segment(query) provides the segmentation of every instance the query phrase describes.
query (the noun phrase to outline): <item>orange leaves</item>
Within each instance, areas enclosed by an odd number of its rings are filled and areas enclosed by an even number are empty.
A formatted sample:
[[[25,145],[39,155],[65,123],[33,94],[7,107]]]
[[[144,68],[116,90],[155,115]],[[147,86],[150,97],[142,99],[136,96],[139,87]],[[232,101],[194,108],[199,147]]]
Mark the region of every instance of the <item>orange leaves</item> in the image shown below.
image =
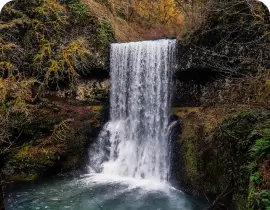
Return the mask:
[[[138,3],[134,1],[133,3],[135,8],[142,17],[149,20],[149,21],[153,23],[158,24],[170,25],[176,22],[177,15],[178,13],[174,0],[159,0],[155,1],[143,0]]]

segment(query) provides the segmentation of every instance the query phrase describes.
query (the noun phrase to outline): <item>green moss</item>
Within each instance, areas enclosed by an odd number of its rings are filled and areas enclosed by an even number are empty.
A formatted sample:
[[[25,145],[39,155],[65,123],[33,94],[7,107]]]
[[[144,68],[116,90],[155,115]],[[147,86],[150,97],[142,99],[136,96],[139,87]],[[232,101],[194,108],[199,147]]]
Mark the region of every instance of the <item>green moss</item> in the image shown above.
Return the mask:
[[[2,172],[4,175],[6,180],[23,181],[27,181],[34,180],[48,168],[52,167],[56,163],[54,161],[58,159],[58,155],[61,151],[55,147],[49,146],[42,146],[40,145],[34,146],[29,143],[26,143],[19,148],[14,148],[10,154],[7,162],[3,168]],[[39,140],[42,141],[44,140]]]
[[[35,142],[36,143],[38,144],[44,141],[46,139],[43,138],[39,138],[41,139],[36,139]]]
[[[249,148],[252,143],[249,138],[250,135],[255,127],[256,123],[260,122],[262,117],[259,113],[247,111],[246,113],[241,111],[234,114],[224,121],[216,130],[212,137],[213,139],[213,145],[211,146],[218,148],[218,151],[216,159],[217,161],[215,170],[221,172],[220,178],[218,182],[221,187],[226,179],[228,184],[231,180],[235,186],[235,192],[240,194],[242,193],[247,194],[248,182],[249,182],[247,166],[249,157],[248,152]]]
[[[181,149],[179,153],[181,155],[180,160],[183,160],[182,166],[185,173],[181,174],[180,180],[184,180],[186,185],[199,193],[211,193],[215,194],[225,201],[231,199],[229,195],[233,195],[233,200],[238,209],[244,209],[248,202],[248,196],[249,174],[248,166],[250,159],[249,151],[250,147],[262,133],[261,129],[258,129],[268,117],[268,113],[263,110],[241,108],[228,111],[224,110],[220,107],[202,108],[186,108],[181,108],[173,109],[173,112],[182,118],[182,139],[179,141]],[[269,145],[268,143],[257,143],[256,145],[263,146],[263,149],[258,149],[259,152],[267,153]],[[257,171],[259,167],[255,167]],[[258,186],[256,184],[255,190]]]
[[[33,174],[31,173],[29,174],[24,174],[21,176],[16,178],[15,181],[32,181],[37,179],[38,175],[34,173]]]
[[[175,116],[181,117],[181,118],[186,116],[191,113],[198,113],[200,111],[200,107],[176,107],[172,109],[172,114],[177,115]]]
[[[104,107],[100,105],[92,105],[94,106],[89,106],[90,110],[94,112],[100,112]]]
[[[187,149],[185,157],[185,167],[189,177],[190,177],[191,180],[195,180],[198,175],[198,167],[199,161],[197,160],[198,154],[195,143],[194,143],[192,139],[190,139],[186,141],[186,145]]]
[[[24,156],[27,156],[29,149],[29,145],[26,145],[22,146],[20,150],[18,152],[14,157],[16,159],[21,159],[26,157]]]

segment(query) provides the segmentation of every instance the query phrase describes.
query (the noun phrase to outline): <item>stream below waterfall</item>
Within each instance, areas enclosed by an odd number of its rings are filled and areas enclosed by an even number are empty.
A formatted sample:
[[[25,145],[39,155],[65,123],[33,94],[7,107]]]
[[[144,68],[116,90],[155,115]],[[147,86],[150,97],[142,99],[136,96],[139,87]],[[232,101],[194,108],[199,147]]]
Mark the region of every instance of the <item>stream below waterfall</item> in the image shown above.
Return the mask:
[[[166,183],[158,183],[147,180],[138,180],[130,178],[114,177],[102,174],[94,174],[71,180],[59,180],[47,181],[37,184],[24,184],[19,187],[8,194],[5,201],[6,210],[63,210],[67,209],[74,210],[158,210],[199,210],[204,209],[198,201],[178,190]]]

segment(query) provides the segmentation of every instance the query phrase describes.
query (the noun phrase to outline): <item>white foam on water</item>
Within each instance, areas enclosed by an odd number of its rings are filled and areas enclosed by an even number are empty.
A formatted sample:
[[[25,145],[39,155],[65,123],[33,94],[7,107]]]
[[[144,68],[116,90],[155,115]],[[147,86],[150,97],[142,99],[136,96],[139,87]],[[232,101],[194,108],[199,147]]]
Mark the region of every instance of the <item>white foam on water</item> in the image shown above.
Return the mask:
[[[107,174],[102,173],[98,174],[93,174],[85,175],[83,179],[79,180],[79,182],[80,182],[87,185],[107,185],[111,184],[111,185],[115,184],[119,184],[125,186],[130,190],[138,188],[146,192],[149,191],[157,191],[168,192],[171,190],[178,190],[171,186],[170,183],[166,182],[167,181],[161,182],[153,180],[141,179],[140,179],[129,177],[118,176],[114,176]]]

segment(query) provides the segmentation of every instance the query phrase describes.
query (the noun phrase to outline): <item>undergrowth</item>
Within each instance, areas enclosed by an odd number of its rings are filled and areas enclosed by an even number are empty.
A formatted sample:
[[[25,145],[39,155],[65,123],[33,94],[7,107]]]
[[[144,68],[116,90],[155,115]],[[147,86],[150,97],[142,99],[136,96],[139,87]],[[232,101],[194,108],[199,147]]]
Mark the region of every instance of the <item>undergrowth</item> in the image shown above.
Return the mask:
[[[218,80],[202,88],[201,102],[206,106],[216,104],[240,104],[252,106],[268,107],[270,102],[269,100],[270,96],[270,78],[269,69],[262,68],[258,68],[257,73],[248,75],[241,77],[235,77],[233,76]]]
[[[3,128],[0,134],[0,153],[7,152],[10,148],[15,146],[22,131],[20,130],[21,126],[17,126],[19,121],[23,127],[24,122],[31,121],[31,114],[41,96],[45,95],[47,90],[57,90],[66,88],[74,91],[81,76],[87,75],[91,70],[99,68],[94,65],[102,65],[100,60],[107,55],[107,46],[114,38],[113,29],[109,23],[93,16],[89,10],[81,0],[22,0],[9,2],[3,9],[0,16],[0,115],[0,124]]]
[[[270,166],[270,121],[268,120],[260,133],[256,132],[252,134],[257,137],[254,143],[251,147],[249,153],[250,153],[250,157],[252,161],[249,165],[250,176],[249,197],[249,206],[251,209],[262,210],[270,210],[270,192],[269,188],[270,182],[270,176],[269,172]]]

